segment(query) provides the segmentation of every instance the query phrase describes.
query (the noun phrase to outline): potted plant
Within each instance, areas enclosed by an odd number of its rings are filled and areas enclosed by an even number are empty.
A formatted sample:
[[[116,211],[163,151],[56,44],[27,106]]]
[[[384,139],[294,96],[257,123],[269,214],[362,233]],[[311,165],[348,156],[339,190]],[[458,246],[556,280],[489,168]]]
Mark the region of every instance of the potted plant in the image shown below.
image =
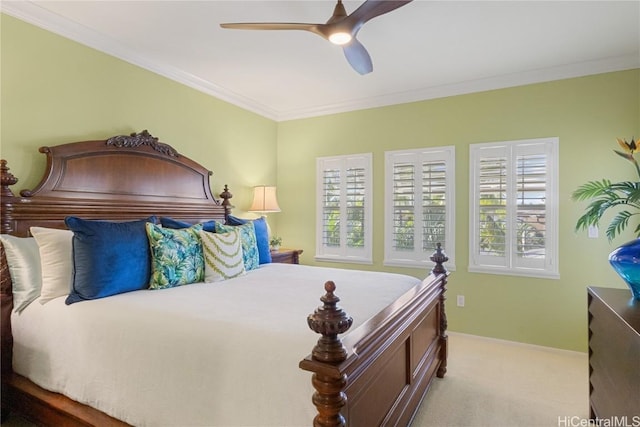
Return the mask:
[[[613,150],[616,154],[632,163],[638,177],[638,181],[623,181],[614,183],[607,179],[587,182],[573,192],[572,198],[577,201],[590,201],[583,215],[577,220],[576,227],[577,231],[586,229],[590,226],[598,226],[604,214],[613,210],[617,211],[607,226],[606,231],[607,238],[611,241],[632,223],[636,224],[634,232],[637,238],[620,246],[609,255],[609,261],[618,274],[622,277],[630,288],[635,299],[640,301],[640,224],[636,219],[636,215],[640,215],[640,167],[635,157],[640,147],[640,141],[636,142],[632,137],[631,142],[618,138],[618,143],[622,150]]]
[[[598,226],[603,215],[611,209],[617,207],[622,209],[613,217],[606,230],[606,235],[610,241],[627,227],[632,216],[640,214],[640,182],[625,181],[613,183],[606,178],[599,181],[590,181],[583,185],[573,192],[572,198],[578,201],[591,200],[585,212],[578,220],[576,224],[576,230],[586,229],[590,226]],[[635,167],[636,172],[640,181],[640,167],[635,157],[638,147],[633,138],[630,143],[618,137],[617,141],[624,151],[613,150],[616,154],[630,161]],[[640,238],[640,223],[635,227],[635,234]]]
[[[282,238],[277,236],[272,236],[270,240],[270,246],[273,251],[278,251],[280,247],[282,242]]]

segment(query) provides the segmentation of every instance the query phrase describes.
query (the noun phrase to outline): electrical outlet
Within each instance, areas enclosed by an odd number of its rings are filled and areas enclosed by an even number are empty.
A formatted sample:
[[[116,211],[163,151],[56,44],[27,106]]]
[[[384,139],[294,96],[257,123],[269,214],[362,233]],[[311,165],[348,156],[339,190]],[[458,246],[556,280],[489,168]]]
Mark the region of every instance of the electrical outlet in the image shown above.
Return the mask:
[[[464,295],[457,295],[457,306],[460,307],[464,307],[465,305],[465,299]]]
[[[590,225],[588,228],[588,237],[591,238],[598,238],[599,231],[597,226]]]

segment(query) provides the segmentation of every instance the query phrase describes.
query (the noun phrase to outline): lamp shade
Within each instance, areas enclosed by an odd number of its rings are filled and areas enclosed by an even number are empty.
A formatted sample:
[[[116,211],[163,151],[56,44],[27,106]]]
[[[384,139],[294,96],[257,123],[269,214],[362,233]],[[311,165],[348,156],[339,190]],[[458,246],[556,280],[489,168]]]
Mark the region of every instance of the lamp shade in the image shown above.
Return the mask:
[[[254,189],[254,195],[253,202],[249,210],[251,212],[280,212],[281,210],[278,204],[276,194],[276,186],[255,186]]]

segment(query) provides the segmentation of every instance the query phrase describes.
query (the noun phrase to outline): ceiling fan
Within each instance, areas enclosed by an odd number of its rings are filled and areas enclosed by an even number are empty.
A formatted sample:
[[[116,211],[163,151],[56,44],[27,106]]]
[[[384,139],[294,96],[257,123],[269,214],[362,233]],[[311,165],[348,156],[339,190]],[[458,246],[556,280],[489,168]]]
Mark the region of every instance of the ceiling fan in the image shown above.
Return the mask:
[[[358,32],[366,22],[376,17],[392,11],[408,3],[413,0],[396,1],[384,0],[367,0],[363,3],[352,13],[348,15],[341,0],[337,0],[333,14],[325,24],[303,23],[226,23],[220,24],[222,28],[257,30],[300,30],[312,32],[324,38],[337,45],[341,45],[346,58],[349,63],[356,71],[362,75],[369,73],[373,70],[372,60],[366,49],[356,38]]]

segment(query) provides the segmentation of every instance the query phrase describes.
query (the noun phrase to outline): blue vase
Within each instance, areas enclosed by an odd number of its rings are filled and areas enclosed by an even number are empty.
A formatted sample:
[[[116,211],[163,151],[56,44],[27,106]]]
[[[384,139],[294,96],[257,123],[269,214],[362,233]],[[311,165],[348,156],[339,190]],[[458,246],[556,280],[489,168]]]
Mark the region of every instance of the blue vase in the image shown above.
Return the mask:
[[[609,256],[609,261],[613,268],[622,278],[630,288],[633,298],[640,301],[640,238],[626,243],[611,252]]]

